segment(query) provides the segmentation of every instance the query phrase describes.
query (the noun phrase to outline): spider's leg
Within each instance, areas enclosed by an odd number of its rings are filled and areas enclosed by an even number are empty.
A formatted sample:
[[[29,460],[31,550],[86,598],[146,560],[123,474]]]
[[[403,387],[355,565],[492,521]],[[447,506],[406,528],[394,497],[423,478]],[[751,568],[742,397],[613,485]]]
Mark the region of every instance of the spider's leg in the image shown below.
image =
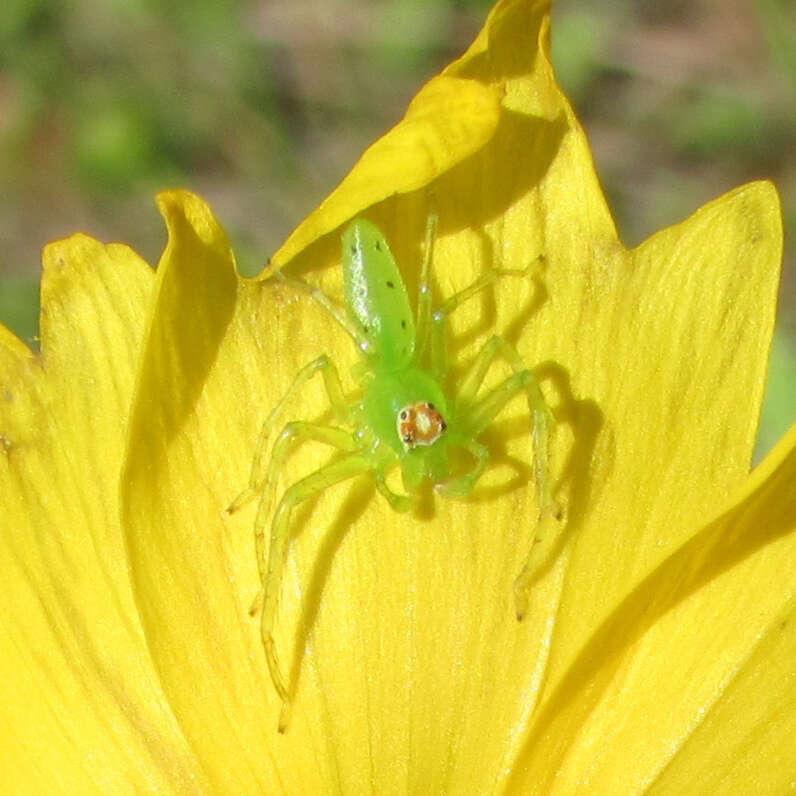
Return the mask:
[[[437,492],[448,497],[462,497],[470,492],[488,465],[488,450],[474,440],[494,419],[510,401],[522,391],[527,393],[533,424],[534,468],[538,498],[540,502],[540,515],[548,499],[550,487],[547,478],[547,459],[548,435],[547,424],[541,433],[537,433],[537,414],[544,411],[546,424],[548,411],[532,373],[527,369],[523,368],[516,371],[461,414],[457,411],[457,427],[461,432],[450,437],[451,443],[460,445],[474,454],[477,460],[475,468],[464,475],[437,486]],[[497,337],[502,346],[504,341]],[[540,403],[537,408],[537,399]]]
[[[436,491],[446,497],[459,498],[469,494],[488,466],[489,460],[489,452],[486,446],[468,437],[460,437],[451,435],[450,440],[451,444],[458,445],[472,454],[476,459],[476,464],[472,469],[463,475],[438,485]]]
[[[553,415],[543,396],[534,374],[526,368],[516,348],[499,336],[493,336],[484,345],[464,375],[462,381],[462,388],[457,398],[457,414],[461,413],[461,422],[472,436],[476,436],[487,427],[508,402],[520,391],[525,391],[532,423],[532,437],[535,479],[540,516],[557,515],[558,509],[552,497],[552,486],[548,478],[549,464],[549,440],[554,422]],[[498,358],[504,359],[512,368],[514,374],[477,401],[475,397],[491,365]]]
[[[247,504],[260,493],[266,474],[266,455],[271,434],[275,423],[284,407],[293,399],[296,394],[317,372],[321,371],[328,399],[336,417],[342,421],[347,420],[349,413],[343,396],[342,387],[336,367],[326,355],[322,355],[301,368],[286,392],[264,421],[259,434],[247,489],[240,494],[227,509],[227,513],[233,513]]]
[[[535,376],[525,367],[519,354],[513,346],[499,336],[494,336],[487,341],[463,377],[457,410],[463,412],[463,425],[475,436],[488,426],[505,405],[520,391],[525,391],[532,423],[533,469],[539,511],[538,520],[539,524],[550,522],[560,517],[560,510],[552,494],[552,485],[549,475],[549,442],[554,422],[554,417],[542,394]],[[499,357],[505,359],[515,373],[476,402],[475,397],[492,363]],[[521,619],[526,611],[533,570],[530,552],[522,570],[515,583],[515,597],[517,616]]]
[[[428,342],[431,324],[431,304],[432,300],[431,273],[434,243],[436,238],[437,223],[438,219],[436,214],[430,213],[427,219],[425,235],[424,256],[422,265],[417,304],[416,335],[416,353],[417,361],[421,360]]]
[[[274,444],[264,481],[258,488],[261,496],[255,524],[255,543],[260,579],[264,587],[266,577],[265,524],[273,503],[273,495],[277,478],[287,457],[296,444],[306,441],[314,441],[328,445],[346,453],[352,453],[359,448],[351,434],[345,430],[320,424],[303,421],[292,421],[284,426]],[[254,615],[262,603],[262,588],[254,601],[249,613]]]
[[[457,414],[461,413],[463,424],[474,437],[480,434],[517,393],[524,390],[528,400],[528,409],[531,415],[534,468],[534,475],[540,514],[557,514],[558,510],[552,497],[551,486],[548,477],[549,459],[548,452],[550,435],[553,425],[553,415],[532,372],[526,368],[516,348],[498,335],[492,335],[480,350],[462,378],[462,386],[456,398]],[[477,401],[476,395],[489,369],[498,358],[504,359],[515,373]]]
[[[282,496],[273,518],[271,525],[268,561],[263,580],[264,597],[261,624],[261,636],[271,679],[283,705],[279,721],[279,732],[284,732],[288,721],[289,697],[286,682],[280,667],[273,634],[279,595],[286,556],[291,514],[294,508],[302,502],[313,497],[335,484],[371,470],[374,466],[370,458],[352,453],[330,463],[303,478],[289,487]],[[258,512],[258,533],[264,527],[266,514]]]
[[[415,497],[409,494],[401,494],[395,492],[386,485],[386,474],[388,467],[374,472],[375,483],[377,489],[395,511],[403,513],[409,511],[415,506],[417,501]]]
[[[506,353],[504,349],[508,344],[499,336],[493,335],[484,344],[466,370],[462,377],[459,389],[455,398],[459,411],[471,407],[475,400],[475,396],[482,385],[488,371],[497,358]],[[513,367],[515,371],[525,369],[521,364],[519,368]],[[513,358],[511,352],[509,356]]]

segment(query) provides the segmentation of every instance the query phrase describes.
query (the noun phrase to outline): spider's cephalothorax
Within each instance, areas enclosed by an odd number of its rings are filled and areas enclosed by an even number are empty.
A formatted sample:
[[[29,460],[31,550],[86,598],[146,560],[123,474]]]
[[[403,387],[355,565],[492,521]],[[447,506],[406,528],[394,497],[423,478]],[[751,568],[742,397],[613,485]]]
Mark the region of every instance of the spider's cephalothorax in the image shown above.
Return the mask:
[[[343,236],[344,311],[325,294],[305,282],[276,273],[277,278],[310,296],[333,316],[354,341],[364,361],[357,369],[362,394],[351,401],[345,397],[336,367],[327,356],[321,355],[299,370],[289,390],[264,421],[248,489],[233,502],[228,511],[235,511],[257,495],[262,495],[255,530],[256,549],[262,588],[254,607],[262,605],[261,634],[271,678],[283,705],[279,730],[286,728],[289,693],[276,652],[273,631],[287,548],[291,513],[297,504],[344,480],[369,473],[377,488],[397,512],[413,508],[416,490],[426,478],[431,480],[439,494],[449,497],[468,496],[489,464],[489,449],[478,439],[483,431],[517,393],[526,393],[531,420],[535,476],[540,515],[556,513],[548,477],[547,450],[552,418],[535,378],[513,346],[497,334],[489,338],[475,356],[456,385],[450,385],[444,338],[446,318],[461,304],[503,276],[527,276],[531,269],[488,269],[472,285],[453,295],[432,312],[430,275],[436,220],[433,216],[428,221],[417,305],[413,314],[404,281],[384,236],[374,224],[361,218],[350,224]],[[285,424],[266,457],[275,421],[295,393],[320,371],[337,424],[295,420]],[[337,448],[341,455],[287,488],[271,513],[268,506],[283,464],[296,442],[311,441]],[[513,373],[492,389],[481,389],[488,371],[498,358],[508,363]],[[453,470],[448,454],[453,447],[465,450],[473,460],[468,471]],[[398,494],[385,483],[389,471],[400,466],[406,494]],[[521,574],[516,586],[518,619],[524,613],[526,581]],[[270,539],[266,546],[266,525],[270,515]]]

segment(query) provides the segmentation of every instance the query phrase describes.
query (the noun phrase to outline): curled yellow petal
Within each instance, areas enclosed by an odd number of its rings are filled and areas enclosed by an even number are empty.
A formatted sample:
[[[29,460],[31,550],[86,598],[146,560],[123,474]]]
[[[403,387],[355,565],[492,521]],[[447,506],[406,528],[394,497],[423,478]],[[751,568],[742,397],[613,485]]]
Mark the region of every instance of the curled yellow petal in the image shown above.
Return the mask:
[[[524,793],[567,793],[586,782],[596,792],[685,792],[695,781],[708,793],[785,792],[792,781],[793,746],[787,740],[796,726],[792,685],[796,647],[792,562],[796,554],[796,426],[732,499],[730,508],[698,532],[633,589],[598,628],[541,707],[509,783],[509,789]]]
[[[270,261],[274,267],[281,267],[315,240],[336,229],[346,221],[370,206],[391,196],[419,190],[478,150],[492,135],[499,118],[501,90],[474,81],[441,75],[432,79],[411,102],[403,120],[367,150],[352,171],[321,205],[302,222]]]

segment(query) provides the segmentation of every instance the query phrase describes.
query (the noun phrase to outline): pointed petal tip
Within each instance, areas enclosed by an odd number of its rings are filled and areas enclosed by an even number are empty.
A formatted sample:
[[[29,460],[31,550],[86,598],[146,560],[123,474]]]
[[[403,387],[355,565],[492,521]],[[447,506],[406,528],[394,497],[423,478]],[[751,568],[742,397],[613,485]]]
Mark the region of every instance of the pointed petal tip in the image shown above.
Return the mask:
[[[225,231],[206,202],[198,195],[183,189],[172,189],[156,194],[156,204],[165,222],[171,241],[190,229],[203,244],[232,258],[231,246]]]
[[[3,324],[0,324],[0,377],[4,380],[7,369],[15,364],[32,358],[34,354],[27,344]]]

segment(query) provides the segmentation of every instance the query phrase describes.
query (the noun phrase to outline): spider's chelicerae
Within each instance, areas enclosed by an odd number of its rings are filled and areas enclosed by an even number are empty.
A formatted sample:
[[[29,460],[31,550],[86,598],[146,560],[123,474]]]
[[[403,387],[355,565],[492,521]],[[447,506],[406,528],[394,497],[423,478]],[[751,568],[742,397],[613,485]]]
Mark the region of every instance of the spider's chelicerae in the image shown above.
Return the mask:
[[[257,495],[262,495],[255,528],[256,550],[262,588],[252,612],[262,605],[261,633],[270,675],[283,706],[279,730],[286,728],[289,694],[275,647],[273,631],[287,549],[291,514],[297,505],[337,483],[361,475],[371,476],[378,490],[396,511],[406,512],[414,506],[418,489],[427,477],[441,496],[459,498],[469,494],[490,463],[489,449],[477,439],[513,397],[522,392],[526,393],[531,421],[535,479],[540,517],[557,516],[548,473],[548,444],[553,418],[532,372],[525,365],[515,347],[497,334],[488,339],[465,371],[455,390],[449,391],[444,339],[446,317],[463,303],[504,276],[528,276],[533,265],[525,269],[488,269],[474,283],[449,298],[437,309],[432,309],[430,278],[436,219],[429,217],[416,313],[412,313],[406,287],[384,236],[374,224],[361,218],[350,223],[343,236],[344,311],[316,287],[276,272],[278,279],[309,295],[334,318],[351,337],[363,360],[357,371],[362,393],[353,402],[344,396],[336,365],[323,354],[299,370],[290,388],[264,422],[248,487],[227,510],[235,511]],[[287,487],[272,513],[269,544],[265,546],[266,529],[275,482],[292,447],[300,441],[316,441],[339,450],[342,455]],[[340,426],[294,419],[284,426],[266,457],[273,425],[290,398],[317,373],[321,373],[332,411]],[[505,360],[514,372],[492,389],[481,390],[486,374],[497,359]],[[528,565],[516,582],[517,615],[521,620],[527,603]],[[450,449],[458,447],[470,454],[474,462],[468,471],[454,470],[449,460]],[[398,494],[386,484],[387,473],[399,465],[406,494]]]

